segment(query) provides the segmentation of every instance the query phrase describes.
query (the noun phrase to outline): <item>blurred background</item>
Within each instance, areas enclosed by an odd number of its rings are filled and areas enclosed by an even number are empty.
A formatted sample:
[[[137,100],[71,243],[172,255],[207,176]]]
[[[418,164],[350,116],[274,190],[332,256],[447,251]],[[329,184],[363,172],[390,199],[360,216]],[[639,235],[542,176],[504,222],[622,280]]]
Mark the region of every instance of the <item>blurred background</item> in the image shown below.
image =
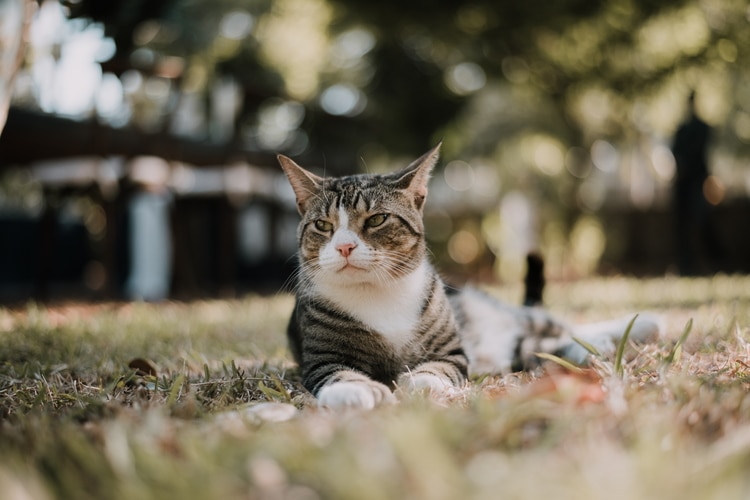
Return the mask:
[[[595,274],[703,274],[750,271],[750,8],[739,0],[560,0],[556,2],[300,0],[0,0],[0,110],[9,108],[0,139],[0,301],[69,297],[160,300],[168,297],[231,296],[251,291],[276,292],[294,270],[296,214],[293,197],[274,158],[281,152],[324,175],[387,171],[403,167],[442,139],[442,162],[432,181],[426,212],[427,232],[435,262],[452,282],[476,281],[514,283],[523,279],[526,252],[538,251],[545,257],[548,280],[570,280]],[[685,232],[684,205],[675,204],[678,166],[673,145],[678,126],[690,117],[693,92],[694,116],[710,130],[705,146],[689,155],[706,157],[708,171],[700,183]]]

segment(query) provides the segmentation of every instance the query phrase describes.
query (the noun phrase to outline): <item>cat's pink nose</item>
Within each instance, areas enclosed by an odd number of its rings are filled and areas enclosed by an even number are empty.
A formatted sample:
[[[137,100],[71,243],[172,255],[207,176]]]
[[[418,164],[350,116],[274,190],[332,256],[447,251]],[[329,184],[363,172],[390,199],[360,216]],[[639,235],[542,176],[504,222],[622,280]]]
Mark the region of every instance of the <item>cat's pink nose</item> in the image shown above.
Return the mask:
[[[357,247],[357,244],[353,243],[343,243],[336,246],[337,251],[344,257],[348,257],[353,250]]]

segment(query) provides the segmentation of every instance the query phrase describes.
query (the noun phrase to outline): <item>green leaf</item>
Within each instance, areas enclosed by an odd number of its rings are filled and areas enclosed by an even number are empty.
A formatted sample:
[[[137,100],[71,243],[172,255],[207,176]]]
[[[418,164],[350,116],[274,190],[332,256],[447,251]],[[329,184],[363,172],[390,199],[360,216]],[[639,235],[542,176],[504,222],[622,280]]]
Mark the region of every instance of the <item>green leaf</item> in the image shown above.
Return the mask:
[[[288,395],[286,391],[282,392],[267,386],[262,380],[258,384],[258,389],[271,401],[275,401],[282,400],[287,401]]]
[[[167,401],[167,406],[171,407],[175,405],[178,399],[180,392],[185,380],[185,375],[180,373],[174,381],[171,388]]]
[[[694,319],[690,318],[687,323],[682,334],[672,349],[669,354],[663,361],[667,364],[672,364],[676,360],[680,359],[682,348],[682,346],[686,340],[692,329]]]
[[[595,356],[596,357],[601,357],[601,353],[591,344],[581,339],[576,337],[572,337],[572,340],[580,345],[591,354]]]
[[[617,346],[614,363],[614,370],[617,375],[621,377],[624,372],[624,368],[622,363],[625,347],[628,341],[630,333],[636,320],[638,316],[637,313],[630,321],[620,341]]]
[[[571,371],[578,373],[582,373],[583,371],[581,368],[566,360],[555,355],[550,353],[539,352],[533,354],[537,357],[551,361]]]
[[[292,397],[284,386],[283,383],[278,375],[272,373],[272,379],[275,385],[279,392],[283,395],[283,399],[287,402],[292,402]]]

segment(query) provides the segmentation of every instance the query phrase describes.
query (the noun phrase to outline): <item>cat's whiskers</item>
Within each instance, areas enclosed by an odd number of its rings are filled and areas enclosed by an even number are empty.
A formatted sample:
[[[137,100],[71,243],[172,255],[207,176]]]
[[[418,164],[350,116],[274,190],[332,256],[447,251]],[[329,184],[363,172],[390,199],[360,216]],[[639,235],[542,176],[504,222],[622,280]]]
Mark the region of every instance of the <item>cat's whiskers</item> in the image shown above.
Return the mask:
[[[303,276],[306,270],[306,266],[302,265],[297,265],[287,279],[283,283],[280,288],[279,292],[289,293],[290,292],[296,292],[300,287]]]
[[[385,268],[384,269],[388,276],[394,281],[404,277],[411,273],[415,269],[397,263],[393,263],[393,264]]]
[[[373,272],[381,285],[385,286],[392,285],[397,279],[399,273],[395,272],[398,264],[397,262],[388,256],[381,253],[375,261],[372,267]]]
[[[415,266],[407,264],[405,261],[411,257],[410,254],[393,250],[381,250],[380,255],[382,259],[382,266],[386,268],[388,273],[394,280],[407,275],[415,270]]]
[[[295,287],[295,291],[304,290],[311,287],[320,277],[325,271],[318,265],[310,263],[306,263],[295,271],[294,275],[296,282]]]
[[[387,269],[380,266],[376,266],[373,268],[373,272],[380,286],[386,287],[394,284],[396,280],[388,271]]]

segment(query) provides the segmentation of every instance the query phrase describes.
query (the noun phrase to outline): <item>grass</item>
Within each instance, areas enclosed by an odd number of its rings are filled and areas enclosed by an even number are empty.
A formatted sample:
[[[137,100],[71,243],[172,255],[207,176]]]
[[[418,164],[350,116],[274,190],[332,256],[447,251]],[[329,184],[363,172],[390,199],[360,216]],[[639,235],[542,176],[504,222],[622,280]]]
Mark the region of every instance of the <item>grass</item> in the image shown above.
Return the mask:
[[[472,498],[679,499],[746,498],[750,493],[750,395],[750,277],[719,277],[708,279],[663,279],[640,281],[618,278],[550,285],[545,298],[553,311],[573,321],[592,321],[650,309],[664,314],[666,332],[657,343],[638,346],[628,343],[622,355],[597,356],[591,368],[571,371],[550,358],[539,372],[478,378],[470,387],[438,402],[413,396],[397,405],[365,413],[334,414],[316,409],[299,384],[299,375],[286,350],[283,329],[293,301],[287,296],[186,303],[29,306],[20,310],[0,309],[0,499],[218,499],[317,499]],[[517,303],[518,289],[496,289],[496,293]]]

